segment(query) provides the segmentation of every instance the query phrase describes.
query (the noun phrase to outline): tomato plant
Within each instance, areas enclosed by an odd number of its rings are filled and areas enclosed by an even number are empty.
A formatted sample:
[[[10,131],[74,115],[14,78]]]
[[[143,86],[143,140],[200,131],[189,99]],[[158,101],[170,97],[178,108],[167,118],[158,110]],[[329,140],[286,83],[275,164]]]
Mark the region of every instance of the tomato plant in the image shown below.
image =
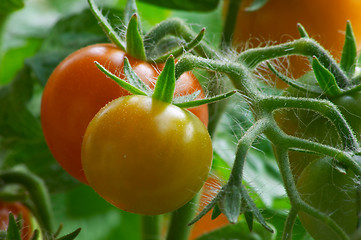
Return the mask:
[[[340,59],[343,46],[345,22],[350,20],[353,25],[354,33],[356,37],[358,46],[361,46],[361,15],[358,13],[361,8],[361,2],[352,0],[340,1],[328,1],[318,0],[314,1],[310,0],[295,0],[291,1],[285,0],[270,0],[262,7],[255,11],[245,11],[246,7],[250,5],[251,0],[242,1],[242,6],[238,13],[233,42],[235,46],[241,45],[240,49],[251,47],[256,47],[263,43],[282,43],[299,38],[299,34],[297,30],[297,24],[301,23],[305,28],[311,37],[317,40],[323,46],[338,60]],[[305,58],[298,57],[290,57],[290,68],[285,62],[283,65],[287,72],[295,78],[302,76],[306,71],[310,70],[309,64]],[[276,81],[278,86],[283,88],[287,86],[280,81]]]
[[[357,186],[355,183],[355,175],[352,171],[348,170],[344,173],[335,168],[334,164],[330,158],[322,158],[313,162],[306,167],[300,176],[297,185],[298,190],[305,201],[324,213],[330,216],[346,233],[350,235],[355,232],[357,228],[358,217],[357,190]],[[319,220],[301,211],[299,214],[302,224],[313,237],[318,240],[340,239],[335,233],[335,232]]]
[[[146,62],[135,59],[111,44],[96,44],[80,49],[69,56],[60,63],[53,72],[48,81],[44,90],[41,107],[41,118],[42,126],[45,138],[50,149],[55,158],[66,171],[79,180],[85,183],[87,182],[81,165],[81,145],[84,133],[88,124],[95,114],[108,102],[121,96],[130,94],[105,75],[94,65],[95,60],[120,77],[125,78],[123,72],[123,65],[124,57],[128,58],[132,67],[142,81],[152,86],[163,65],[152,65]],[[202,89],[194,75],[189,72],[182,75],[176,83],[176,88],[175,95],[185,95]],[[207,125],[208,119],[208,113],[207,106],[205,105],[189,109],[194,113]],[[203,91],[200,96],[204,96]]]
[[[212,157],[212,149],[210,137],[203,123],[192,113],[165,102],[139,95],[133,95],[126,97],[121,97],[111,102],[99,111],[89,124],[84,137],[82,148],[82,162],[85,174],[90,186],[104,198],[114,205],[126,211],[148,215],[160,214],[175,210],[189,201],[200,190],[209,173]]]
[[[205,215],[205,216],[195,223],[193,229],[191,230],[191,234],[190,238],[191,240],[195,239],[203,234],[219,228],[228,224],[229,222],[224,214],[222,214],[215,219],[211,220],[211,211]],[[205,207],[207,203],[213,199],[221,188],[222,187],[219,180],[216,176],[210,176],[207,180],[203,187],[200,199],[199,210],[201,210]]]
[[[21,234],[21,238],[24,240],[28,240],[31,238],[32,232],[32,226],[30,217],[30,213],[29,211],[23,204],[15,202],[14,203],[0,202],[0,229],[2,230],[6,230],[8,226],[9,222],[9,214],[10,212],[14,214],[15,218],[21,216],[22,222]]]
[[[308,139],[336,147],[342,147],[342,142],[340,136],[332,122],[323,116],[316,112],[302,109],[290,109],[286,110],[281,110],[276,113],[275,117],[280,127],[288,134],[306,139]],[[361,109],[360,105],[361,99],[361,91],[334,97],[327,97],[323,96],[323,98],[329,100],[338,106],[340,110],[354,131],[359,140],[361,140]],[[320,155],[311,154],[303,152],[291,151],[289,159],[293,173],[296,178],[300,175],[303,169],[312,161],[320,157]],[[298,90],[293,87],[289,87],[284,93],[285,96],[318,98],[318,95]],[[317,83],[312,71],[299,79],[300,82],[310,84],[315,87]]]

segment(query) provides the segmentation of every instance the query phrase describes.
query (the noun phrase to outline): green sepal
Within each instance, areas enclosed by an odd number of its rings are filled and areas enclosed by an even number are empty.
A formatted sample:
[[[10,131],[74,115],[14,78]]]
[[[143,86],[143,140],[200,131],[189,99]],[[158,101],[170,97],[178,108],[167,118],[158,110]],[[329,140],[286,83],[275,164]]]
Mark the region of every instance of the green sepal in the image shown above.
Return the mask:
[[[122,79],[118,77],[103,67],[102,65],[95,61],[94,63],[95,63],[98,68],[110,78],[127,91],[133,94],[138,95],[143,95],[147,96],[147,94],[129,83]]]
[[[9,223],[5,240],[21,240],[21,237],[19,227],[16,222],[14,215],[11,213],[9,213]]]
[[[30,240],[38,240],[40,236],[40,232],[39,229],[35,229],[33,232]]]
[[[159,100],[169,103],[171,103],[173,99],[173,95],[175,90],[175,64],[173,56],[170,56],[167,61],[163,70],[158,77],[154,90],[152,97]]]
[[[213,220],[215,219],[222,213],[218,205],[219,204],[215,204],[215,205],[212,212],[211,219]]]
[[[90,8],[91,11],[95,17],[98,21],[104,32],[108,37],[110,41],[116,45],[119,48],[124,51],[125,51],[124,43],[123,42],[107,20],[106,17],[104,17],[100,10],[95,5],[93,0],[88,0],[88,1]]]
[[[295,88],[304,92],[307,92],[317,94],[321,94],[324,92],[319,87],[310,85],[309,84],[305,84],[299,81],[297,81],[286,76],[277,71],[268,61],[267,64],[270,70],[281,80],[291,86]]]
[[[139,31],[138,26],[138,18],[137,14],[133,14],[128,24],[126,35],[126,43],[127,45],[126,50],[128,54],[137,59],[146,61],[146,56],[144,47],[143,40]]]
[[[77,229],[71,233],[57,239],[58,240],[74,240],[79,234],[81,230],[81,228],[79,228]]]
[[[309,36],[307,32],[303,26],[302,24],[298,23],[297,25],[298,31],[302,39],[303,38],[309,38]]]
[[[137,14],[138,16],[138,11],[137,7],[136,2],[135,0],[127,0],[124,12],[124,23],[129,23],[129,22],[134,14]],[[138,29],[141,34],[141,23],[139,18],[138,20]]]
[[[254,217],[252,212],[248,211],[247,210],[244,214],[247,224],[248,227],[251,232],[253,229],[253,223]]]
[[[345,39],[340,64],[341,69],[343,70],[348,77],[352,77],[354,75],[357,59],[357,46],[355,37],[352,28],[351,23],[347,20]]]
[[[173,55],[174,58],[177,58],[186,52],[192,49],[198,45],[201,41],[203,38],[205,34],[205,28],[203,28],[197,36],[190,42],[174,50],[170,53],[164,55],[154,60],[154,62],[159,63],[161,63],[168,59],[170,55]]]
[[[269,0],[253,0],[253,1],[250,6],[248,6],[245,10],[249,12],[256,11],[262,8],[268,1]]]
[[[137,75],[132,68],[127,57],[125,57],[124,60],[124,73],[127,79],[131,85],[137,88],[142,91],[147,95],[151,95],[152,93],[152,91],[149,86],[142,81]]]
[[[241,203],[242,199],[241,194],[239,183],[233,181],[229,181],[225,188],[225,193],[221,201],[221,207],[222,211],[225,215],[230,223],[235,224],[238,220],[241,210]]]
[[[342,91],[338,85],[334,76],[328,69],[321,65],[321,64],[318,59],[314,56],[312,62],[312,67],[316,78],[318,82],[320,87],[323,91],[325,95],[330,96],[335,96],[339,95],[343,92]]]
[[[178,103],[173,101],[173,104],[179,107],[184,108],[189,108],[196,107],[202,105],[216,102],[228,98],[237,92],[238,91],[234,90],[223,94],[217,95],[213,97],[202,99],[194,100],[186,102],[180,102]],[[183,101],[184,101],[184,99],[180,99]]]

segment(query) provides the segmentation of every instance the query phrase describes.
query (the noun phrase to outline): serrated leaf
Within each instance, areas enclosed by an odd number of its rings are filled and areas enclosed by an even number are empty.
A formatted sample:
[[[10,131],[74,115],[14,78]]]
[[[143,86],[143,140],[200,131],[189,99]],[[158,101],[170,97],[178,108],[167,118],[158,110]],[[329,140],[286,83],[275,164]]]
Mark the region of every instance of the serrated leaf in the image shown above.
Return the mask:
[[[330,96],[336,96],[342,93],[342,91],[338,85],[334,76],[328,69],[321,65],[320,61],[315,57],[313,57],[312,66],[315,75],[320,87],[323,91],[325,95]]]
[[[159,76],[158,77],[152,97],[159,100],[170,103],[172,102],[174,92],[175,88],[175,64],[173,56],[171,56],[167,61],[163,70]]]
[[[148,95],[151,95],[152,91],[149,86],[142,81],[133,70],[129,62],[128,58],[125,57],[124,62],[124,73],[126,77],[130,84],[139,89]]]
[[[245,10],[249,12],[256,11],[262,8],[268,1],[269,0],[255,0],[251,3],[252,4],[245,9]]]
[[[127,27],[126,40],[126,50],[128,54],[137,59],[142,60],[146,60],[146,56],[144,46],[143,40],[139,31],[138,26],[138,18],[137,14],[133,14],[129,22]]]
[[[79,228],[77,229],[73,232],[57,239],[58,240],[72,240],[76,238],[79,234],[81,230],[81,228]]]
[[[14,216],[12,213],[9,213],[9,223],[7,231],[6,240],[21,240],[20,230],[19,229]]]
[[[357,46],[355,37],[352,28],[351,24],[348,20],[346,28],[345,40],[341,57],[340,64],[341,69],[345,72],[348,77],[352,77],[355,72],[356,65],[357,59]]]

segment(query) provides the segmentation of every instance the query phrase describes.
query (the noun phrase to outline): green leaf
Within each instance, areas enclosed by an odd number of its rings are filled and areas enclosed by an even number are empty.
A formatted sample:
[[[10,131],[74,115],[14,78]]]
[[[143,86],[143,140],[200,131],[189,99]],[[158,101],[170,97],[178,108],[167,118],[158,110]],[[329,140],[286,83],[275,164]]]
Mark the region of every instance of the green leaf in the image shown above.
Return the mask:
[[[215,204],[215,205],[212,212],[211,218],[212,220],[215,219],[222,213],[218,205],[219,204]]]
[[[303,26],[303,24],[302,26],[299,22],[297,25],[297,26],[299,33],[302,38],[309,38],[309,36],[307,32]]]
[[[262,8],[268,1],[269,0],[253,0],[252,4],[245,9],[245,10],[249,12],[256,11]]]
[[[79,234],[81,230],[81,228],[76,229],[74,232],[73,232],[62,237],[57,239],[58,240],[72,240],[76,238]]]
[[[246,211],[244,214],[249,230],[252,231],[253,227],[253,213],[249,211]]]
[[[1,0],[0,3],[0,15],[5,14],[9,14],[9,13],[20,9],[24,7],[24,0]]]
[[[137,14],[133,14],[128,24],[126,36],[126,50],[128,54],[137,59],[142,60],[146,60],[146,56],[144,47],[143,40],[139,31],[138,26],[138,18]]]
[[[241,199],[242,201],[241,193],[238,185],[236,184],[227,184],[225,188],[225,193],[222,199],[221,204],[222,211],[226,216],[229,221],[229,222],[233,224],[237,222],[241,211]]]
[[[320,61],[315,57],[313,57],[312,66],[315,75],[320,87],[327,96],[336,96],[342,93],[342,91],[338,85],[334,76],[328,69],[321,65]]]
[[[140,1],[163,7],[181,10],[192,11],[211,11],[217,8],[218,4],[219,4],[219,0],[142,0]]]
[[[341,69],[345,72],[348,77],[352,77],[355,72],[357,59],[357,46],[355,37],[352,28],[351,24],[348,20],[346,28],[345,40],[342,53],[340,64]]]
[[[124,73],[126,77],[130,84],[139,89],[148,95],[152,95],[152,91],[149,86],[144,83],[137,75],[133,70],[131,66],[127,57],[125,57],[124,62]]]
[[[138,12],[137,5],[135,0],[127,0],[126,6],[124,12],[124,22],[127,23],[129,22],[134,14],[139,15]],[[138,21],[138,29],[140,33],[142,31],[141,26],[141,22],[139,18]]]
[[[16,222],[14,215],[11,213],[9,213],[9,223],[7,231],[6,240],[21,240],[20,231]]]
[[[155,99],[157,99],[166,102],[171,103],[172,101],[175,88],[175,64],[173,56],[170,56],[167,61],[163,70],[159,76],[156,83],[153,95],[151,96]]]
[[[230,97],[238,91],[236,91],[234,90],[229,92],[211,97],[203,99],[193,100],[188,100],[190,99],[195,96],[195,97],[199,94],[198,91],[192,94],[188,95],[191,98],[187,99],[187,96],[185,96],[177,97],[173,103],[175,105],[182,108],[189,108],[196,107],[201,105],[213,103],[219,101],[226,99]]]

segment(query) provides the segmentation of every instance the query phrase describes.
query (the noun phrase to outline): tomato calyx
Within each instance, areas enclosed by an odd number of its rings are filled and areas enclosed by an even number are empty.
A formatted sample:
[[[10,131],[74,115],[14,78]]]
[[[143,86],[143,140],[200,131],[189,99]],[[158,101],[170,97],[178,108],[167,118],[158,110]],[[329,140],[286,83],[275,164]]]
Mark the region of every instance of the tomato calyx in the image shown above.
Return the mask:
[[[195,35],[187,28],[183,22],[177,21],[173,22],[169,21],[172,25],[179,25],[175,28],[180,32],[174,34],[180,34],[182,38],[186,39],[185,43],[181,43],[181,46],[175,48],[170,44],[163,44],[168,47],[162,50],[161,55],[160,53],[146,50],[154,48],[153,40],[149,39],[149,35],[142,36],[140,22],[140,18],[137,12],[137,8],[134,0],[127,1],[124,17],[124,22],[128,23],[126,28],[125,35],[119,36],[95,4],[93,0],[88,0],[88,3],[93,14],[98,21],[103,30],[110,40],[119,48],[131,56],[137,59],[149,62],[162,63],[166,62],[170,55],[172,55],[176,58],[196,47],[200,43],[205,34],[205,27],[196,35]],[[159,38],[163,38],[168,34],[164,31],[164,27],[155,27],[151,32],[152,36]],[[162,39],[153,39],[157,43]],[[152,47],[146,46],[148,45],[152,45]]]
[[[133,70],[129,63],[129,61],[125,56],[124,63],[124,71],[125,75],[129,82],[116,76],[99,63],[95,62],[96,66],[105,74],[118,84],[123,88],[131,93],[136,95],[140,95],[149,96],[153,98],[164,102],[171,103],[179,107],[184,108],[190,108],[199,106],[204,104],[208,104],[225,99],[231,96],[237,92],[236,90],[230,91],[226,93],[207,98],[201,99],[196,99],[200,93],[199,91],[183,96],[176,97],[173,99],[175,88],[176,79],[175,76],[175,64],[174,57],[171,55],[168,59],[165,65],[163,70],[158,77],[155,86],[153,90],[141,80]]]

